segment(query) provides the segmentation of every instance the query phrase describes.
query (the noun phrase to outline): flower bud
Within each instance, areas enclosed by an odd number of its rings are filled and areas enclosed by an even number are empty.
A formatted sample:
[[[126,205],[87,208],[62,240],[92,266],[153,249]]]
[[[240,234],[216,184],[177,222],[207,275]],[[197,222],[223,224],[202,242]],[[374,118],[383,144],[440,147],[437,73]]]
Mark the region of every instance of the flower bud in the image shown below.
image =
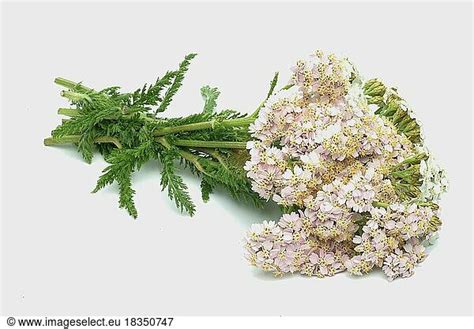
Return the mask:
[[[370,79],[364,86],[364,93],[368,96],[374,97],[375,96],[382,96],[385,94],[386,88],[379,80],[375,79]]]
[[[368,104],[375,104],[380,106],[383,105],[384,101],[383,96],[376,96],[368,98]]]

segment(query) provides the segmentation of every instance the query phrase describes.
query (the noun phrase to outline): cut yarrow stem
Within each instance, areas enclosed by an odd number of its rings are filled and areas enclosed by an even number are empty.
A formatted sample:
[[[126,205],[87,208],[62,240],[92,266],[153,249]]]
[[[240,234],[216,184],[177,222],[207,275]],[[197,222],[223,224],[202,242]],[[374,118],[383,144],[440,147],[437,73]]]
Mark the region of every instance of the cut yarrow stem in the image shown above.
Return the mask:
[[[55,78],[55,83],[62,87],[61,96],[70,101],[70,106],[61,108],[56,112],[67,118],[43,141],[46,146],[74,144],[85,160],[90,163],[97,150],[108,163],[97,183],[94,193],[110,184],[117,184],[119,189],[119,207],[126,209],[132,217],[139,216],[134,201],[135,191],[132,186],[132,174],[148,161],[158,161],[161,165],[161,185],[180,211],[193,215],[196,209],[184,181],[176,167],[181,164],[201,179],[202,200],[207,201],[216,187],[221,186],[236,199],[260,207],[269,202],[276,202],[282,209],[281,219],[252,225],[245,239],[246,257],[251,264],[279,276],[292,272],[321,277],[347,270],[354,275],[362,275],[380,267],[390,280],[411,276],[416,265],[426,258],[426,244],[432,242],[441,226],[439,200],[448,187],[445,171],[439,166],[425,144],[420,122],[395,88],[386,87],[379,79],[364,80],[349,59],[318,51],[305,60],[299,60],[292,68],[290,81],[278,89],[278,72],[271,81],[269,90],[256,109],[247,114],[228,109],[216,111],[219,89],[205,85],[200,91],[204,102],[200,111],[184,117],[163,116],[183,82],[194,54],[187,55],[176,70],[168,71],[155,81],[132,92],[122,92],[115,86],[98,90],[64,78]]]

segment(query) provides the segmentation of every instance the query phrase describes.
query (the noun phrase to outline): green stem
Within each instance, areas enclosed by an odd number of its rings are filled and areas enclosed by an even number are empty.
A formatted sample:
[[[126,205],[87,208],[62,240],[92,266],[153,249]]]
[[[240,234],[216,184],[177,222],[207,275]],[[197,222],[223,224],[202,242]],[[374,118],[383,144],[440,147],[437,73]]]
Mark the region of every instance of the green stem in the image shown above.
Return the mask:
[[[237,127],[249,125],[255,121],[255,117],[249,116],[248,117],[218,121],[214,120],[195,123],[182,125],[178,126],[166,127],[155,130],[154,134],[157,136],[162,136],[170,134],[189,131],[193,131],[207,129],[212,129],[217,126],[222,127]]]
[[[75,117],[79,115],[79,110],[70,108],[59,108],[57,113],[60,115],[62,115],[70,117]]]
[[[75,89],[85,91],[91,91],[94,89],[85,86],[80,83],[77,83],[73,81],[64,78],[58,77],[56,78],[55,78],[54,82],[59,85],[69,89]]]
[[[60,94],[61,96],[66,98],[72,101],[77,101],[75,102],[81,101],[85,101],[83,100],[90,102],[91,100],[89,96],[85,94],[75,92],[71,91],[63,90]]]
[[[181,146],[195,148],[216,148],[237,149],[246,149],[246,142],[219,141],[214,141],[194,140],[179,139],[173,141],[173,144],[177,146]]]
[[[246,142],[218,141],[190,140],[183,139],[173,140],[173,145],[177,146],[181,146],[195,148],[213,148],[236,149],[246,149]],[[44,139],[44,145],[48,146],[59,145],[74,143],[79,143],[81,135],[67,135],[60,137],[54,138],[52,137]],[[95,143],[104,143],[109,142],[115,144],[118,148],[122,148],[122,146],[117,138],[109,136],[102,136],[95,139]],[[163,139],[164,138],[160,137],[156,139],[162,144]]]
[[[44,139],[44,145],[47,146],[61,145],[74,143],[78,143],[80,140],[81,136],[79,135],[70,135],[66,136],[63,136],[58,138],[54,138],[52,137]],[[123,148],[122,144],[120,142],[117,138],[109,136],[100,136],[102,137],[98,137],[93,141],[96,143],[111,143],[115,145],[119,149]]]

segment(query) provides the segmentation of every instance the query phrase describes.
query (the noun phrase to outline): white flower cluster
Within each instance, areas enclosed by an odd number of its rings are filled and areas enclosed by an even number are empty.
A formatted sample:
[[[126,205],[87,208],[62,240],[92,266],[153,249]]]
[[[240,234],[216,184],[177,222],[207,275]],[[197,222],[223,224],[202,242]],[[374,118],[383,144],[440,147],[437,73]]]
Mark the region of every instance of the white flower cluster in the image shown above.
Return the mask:
[[[352,64],[347,60],[318,51],[309,60],[296,62],[291,80],[292,88],[281,90],[270,97],[261,109],[257,118],[250,128],[253,139],[246,144],[251,157],[244,166],[254,191],[266,200],[271,199],[287,210],[294,210],[289,214],[284,214],[278,223],[268,222],[253,225],[246,239],[247,257],[252,264],[266,271],[271,271],[278,275],[289,272],[299,272],[310,275],[327,276],[347,269],[354,274],[364,274],[376,267],[382,268],[389,278],[406,277],[412,274],[414,265],[424,259],[424,251],[421,242],[438,230],[440,223],[432,209],[447,186],[445,172],[434,163],[431,156],[417,157],[423,145],[415,144],[397,128],[397,118],[380,115],[368,104],[361,79]],[[416,206],[424,201],[427,206]],[[407,120],[414,116],[410,111]],[[413,123],[401,122],[406,126]]]
[[[442,168],[435,161],[434,157],[430,153],[425,146],[419,149],[429,155],[428,159],[420,161],[420,173],[422,177],[422,184],[420,188],[422,195],[422,199],[426,201],[432,201],[436,202],[440,200],[441,195],[447,191],[449,186],[449,183],[446,175],[446,171]]]

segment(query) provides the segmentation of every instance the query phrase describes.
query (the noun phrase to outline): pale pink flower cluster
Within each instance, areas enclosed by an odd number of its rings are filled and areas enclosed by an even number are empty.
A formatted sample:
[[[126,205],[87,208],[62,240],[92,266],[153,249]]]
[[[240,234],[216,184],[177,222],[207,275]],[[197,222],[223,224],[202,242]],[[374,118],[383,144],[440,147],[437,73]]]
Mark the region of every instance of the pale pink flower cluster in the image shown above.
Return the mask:
[[[375,267],[382,268],[390,281],[397,277],[407,277],[412,275],[415,266],[425,259],[425,248],[421,242],[429,238],[434,229],[432,221],[436,214],[430,207],[418,206],[413,202],[411,205],[395,204],[386,209],[380,208],[374,208],[371,212],[371,217],[362,228],[362,234],[354,236],[353,241],[355,245],[354,250],[357,254],[344,264],[349,272],[356,275],[361,275],[369,272]]]
[[[339,58],[332,54],[327,55],[321,51],[317,51],[307,60],[299,60],[292,69],[293,73],[292,82],[299,87],[300,90],[314,98],[318,102],[324,104],[333,102],[346,94],[350,85],[350,79],[354,69],[348,60]]]
[[[383,268],[384,273],[385,273],[390,281],[391,281],[398,277],[406,278],[413,275],[415,266],[426,258],[425,247],[416,239],[411,240],[403,245],[403,250],[398,248],[393,252],[385,258]]]
[[[323,276],[330,276],[345,270],[345,263],[350,259],[351,251],[347,244],[342,243],[338,244],[332,241],[325,241],[315,238],[312,233],[316,220],[314,213],[301,211],[283,215],[278,223],[265,221],[261,224],[253,224],[245,239],[246,259],[253,265],[263,270],[273,272],[276,276],[288,273],[293,273],[297,272],[308,275]]]
[[[309,196],[314,196],[322,187],[338,177],[352,176],[370,160],[374,163],[395,163],[404,159],[413,150],[409,140],[398,134],[393,125],[371,112],[361,91],[360,80],[350,81],[351,74],[340,74],[339,69],[331,69],[324,74],[331,72],[337,76],[319,84],[318,76],[313,77],[311,89],[305,87],[309,78],[294,78],[295,83],[299,84],[300,90],[283,90],[270,97],[259,112],[259,116],[249,128],[253,138],[247,145],[251,158],[245,165],[245,169],[255,191],[263,198],[273,200],[284,206],[296,205],[302,207]],[[317,100],[323,94],[313,91],[328,83],[336,78],[338,85],[344,85],[345,93],[337,92],[322,103]],[[348,163],[348,170],[339,171],[341,162]],[[337,60],[340,66],[347,60]],[[353,67],[348,63],[343,67]],[[302,75],[296,71],[295,76]]]
[[[245,239],[246,259],[253,265],[265,271],[273,272],[277,276],[287,273],[299,273],[321,277],[330,276],[347,269],[351,274],[360,275],[368,273],[375,267],[381,268],[390,280],[400,277],[408,277],[412,275],[416,265],[423,261],[426,256],[423,242],[431,237],[432,231],[431,219],[436,215],[431,208],[412,204],[408,206],[401,204],[395,204],[387,209],[379,208],[372,208],[372,216],[362,227],[361,234],[354,234],[358,227],[354,223],[362,217],[348,219],[353,224],[352,231],[347,232],[348,236],[353,236],[352,241],[345,239],[339,240],[332,237],[320,237],[319,230],[321,226],[319,211],[305,210],[282,215],[278,223],[265,221],[261,224],[253,224]],[[353,213],[353,217],[358,216]]]
[[[323,186],[321,190],[317,192],[315,196],[311,195],[304,200],[305,212],[311,214],[315,219],[313,232],[317,238],[325,240],[332,239],[339,241],[350,240],[357,227],[355,220],[360,216],[356,213],[366,212],[372,209],[372,203],[375,197],[375,193],[370,182],[374,175],[373,169],[369,168],[364,176],[359,173],[355,174],[346,184],[342,183],[341,179],[337,178],[331,183]]]
[[[415,266],[425,258],[423,242],[432,238],[440,223],[435,212],[429,206],[417,206],[417,202],[436,200],[428,197],[418,200],[406,200],[398,195],[389,170],[415,154],[420,145],[414,145],[406,136],[398,133],[394,125],[386,118],[375,114],[367,102],[358,73],[347,59],[316,52],[309,60],[299,61],[294,68],[291,80],[292,88],[285,88],[269,97],[249,129],[253,138],[247,144],[250,156],[244,167],[251,182],[253,190],[266,200],[271,199],[286,209],[297,210],[282,216],[279,221],[253,225],[246,238],[246,256],[250,263],[266,271],[270,271],[278,275],[297,272],[318,276],[327,276],[348,269],[350,273],[357,275],[368,273],[374,268],[381,268],[390,280],[411,275]],[[431,175],[422,186],[431,191],[441,175]],[[436,170],[427,170],[423,162],[423,178]]]

